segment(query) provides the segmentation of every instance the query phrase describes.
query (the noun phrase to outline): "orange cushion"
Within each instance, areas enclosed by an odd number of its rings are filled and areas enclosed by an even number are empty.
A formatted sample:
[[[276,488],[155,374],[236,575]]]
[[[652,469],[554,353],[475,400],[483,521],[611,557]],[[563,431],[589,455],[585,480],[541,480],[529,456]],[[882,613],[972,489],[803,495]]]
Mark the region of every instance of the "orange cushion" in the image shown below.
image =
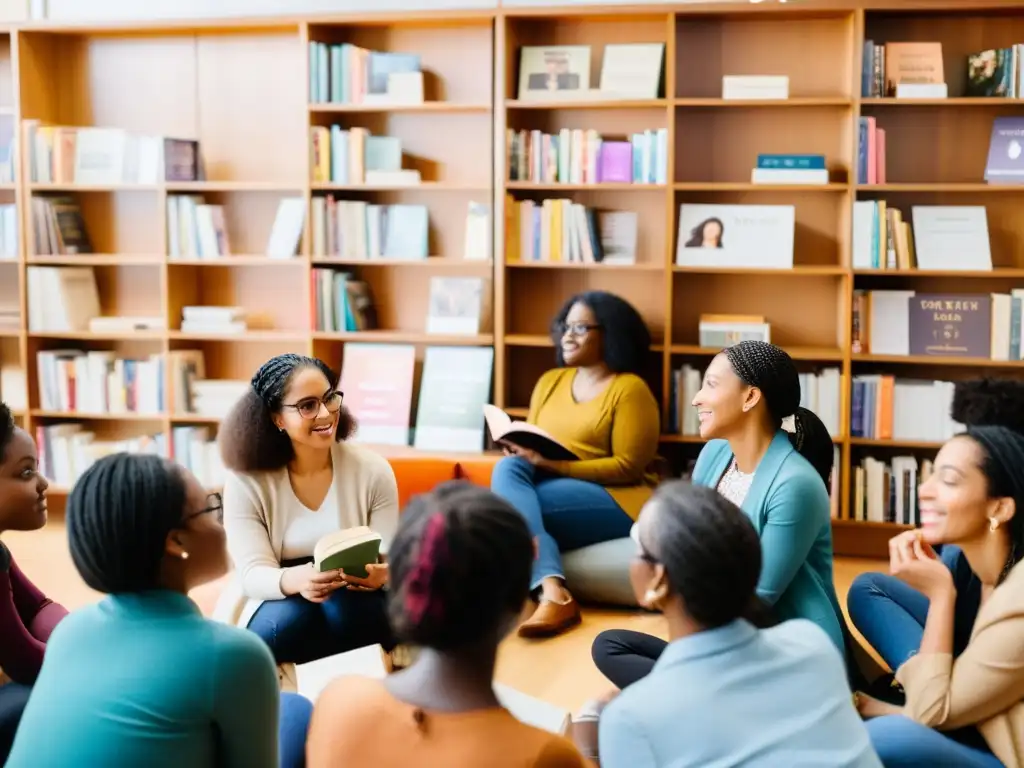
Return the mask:
[[[457,478],[456,461],[430,457],[413,457],[389,457],[389,461],[396,476],[398,486],[400,509],[404,507],[413,496],[430,491],[438,484]]]
[[[468,481],[476,485],[489,488],[493,469],[498,460],[503,457],[499,455],[485,455],[478,458],[460,459],[457,465],[457,477]]]

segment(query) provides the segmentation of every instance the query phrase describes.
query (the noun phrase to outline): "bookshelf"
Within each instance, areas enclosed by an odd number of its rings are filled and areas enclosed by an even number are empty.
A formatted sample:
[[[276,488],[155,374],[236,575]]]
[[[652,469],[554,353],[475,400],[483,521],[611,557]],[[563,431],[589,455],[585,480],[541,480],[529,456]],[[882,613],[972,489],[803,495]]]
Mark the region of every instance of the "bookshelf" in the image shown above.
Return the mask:
[[[1024,100],[964,98],[964,57],[980,49],[1024,42],[1024,24],[1008,2],[807,2],[795,3],[539,7],[486,10],[68,26],[33,24],[0,29],[0,144],[7,124],[18,149],[25,140],[21,121],[108,127],[198,140],[208,181],[99,185],[33,183],[22,151],[15,152],[15,183],[0,183],[0,204],[16,204],[23,233],[31,233],[33,199],[63,196],[77,200],[94,247],[94,255],[38,256],[31,237],[20,238],[18,259],[0,259],[0,302],[20,308],[20,324],[0,328],[0,365],[19,365],[27,380],[27,403],[17,416],[27,429],[73,423],[111,441],[158,435],[171,444],[177,428],[216,428],[217,418],[171,412],[88,415],[42,409],[36,362],[38,352],[73,349],[133,359],[202,350],[209,380],[243,381],[271,355],[296,350],[342,365],[346,344],[357,341],[414,345],[418,361],[431,345],[494,346],[494,403],[515,415],[524,414],[535,379],[553,363],[547,321],[569,294],[594,289],[614,291],[639,307],[655,338],[646,375],[669,423],[674,371],[684,364],[702,368],[716,351],[699,346],[697,317],[710,313],[763,315],[772,323],[772,339],[792,353],[802,372],[840,369],[840,484],[836,552],[849,555],[881,554],[898,525],[851,521],[851,468],[867,456],[933,455],[934,443],[850,438],[851,381],[872,372],[949,380],[977,375],[986,367],[1011,376],[1024,375],[1024,363],[854,354],[851,347],[851,308],[855,289],[1006,291],[1024,278],[1024,186],[989,185],[982,180],[992,119],[1024,113]],[[882,197],[905,209],[914,204],[977,204],[987,206],[994,270],[968,273],[852,270],[852,203]],[[609,135],[667,131],[667,184],[510,182],[505,149],[509,130],[590,129]],[[635,264],[523,263],[505,254],[505,197],[518,201],[566,199],[594,208],[636,212],[637,247]],[[796,220],[793,269],[775,272],[674,266],[680,206],[690,204],[793,204]],[[655,99],[518,100],[519,53],[523,46],[589,45],[592,84],[598,81],[606,44],[664,44],[664,77]],[[328,194],[339,200],[426,206],[429,216],[428,259],[348,259],[315,255],[310,208]],[[422,104],[339,103],[310,98],[310,42],[419,54],[425,74]],[[162,317],[166,328],[130,333],[28,331],[28,268],[94,266],[103,314]],[[314,181],[310,129],[333,126],[400,138],[405,168],[420,172],[419,186]],[[950,99],[911,101],[860,96],[861,49],[866,41],[941,41]],[[488,333],[443,338],[425,332],[430,277],[485,276],[493,285],[493,316]],[[378,331],[311,331],[313,269],[348,269],[371,287],[379,317]],[[173,195],[196,195],[221,208],[234,255],[215,259],[169,257],[167,201]],[[774,186],[750,183],[750,170],[759,153],[824,153],[829,165],[829,184]],[[856,180],[857,120],[872,115],[888,134],[887,184],[862,186]],[[280,201],[300,197],[307,212],[297,258],[272,260],[263,255]],[[250,331],[240,335],[180,331],[183,306],[240,305],[249,310]],[[788,74],[791,97],[784,101],[723,100],[723,74]],[[468,203],[491,204],[494,259],[480,262],[462,258]],[[677,469],[700,450],[700,438],[665,433],[660,450]],[[65,488],[54,488],[55,510]]]

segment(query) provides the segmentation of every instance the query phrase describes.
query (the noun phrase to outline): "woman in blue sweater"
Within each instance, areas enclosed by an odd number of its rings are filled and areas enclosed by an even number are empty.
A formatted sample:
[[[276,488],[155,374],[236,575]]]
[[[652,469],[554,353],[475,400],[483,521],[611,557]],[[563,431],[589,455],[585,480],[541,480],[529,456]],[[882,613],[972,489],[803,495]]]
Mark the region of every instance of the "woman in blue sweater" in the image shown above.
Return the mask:
[[[697,408],[702,437],[708,440],[694,466],[693,484],[715,488],[747,514],[759,535],[764,559],[756,593],[767,608],[767,621],[807,618],[824,630],[845,657],[844,623],[833,583],[833,551],[831,533],[831,509],[828,489],[834,454],[831,438],[818,417],[799,406],[801,394],[799,374],[790,356],[777,346],[759,341],[744,341],[723,351],[708,366],[701,389],[691,403]],[[597,637],[592,651],[596,665],[620,689],[648,673],[666,644],[661,640],[636,632],[610,629]],[[795,429],[792,433],[782,428],[787,417],[793,417]]]
[[[312,705],[295,694],[280,694],[274,661],[266,645],[251,632],[205,619],[187,592],[228,572],[228,561],[220,495],[206,492],[191,473],[156,456],[121,454],[103,458],[83,474],[70,495],[66,515],[70,554],[85,584],[109,597],[66,617],[51,634],[42,667],[15,738],[7,768],[76,768],[80,766],[145,766],[149,768],[292,768],[304,764],[305,737]]]

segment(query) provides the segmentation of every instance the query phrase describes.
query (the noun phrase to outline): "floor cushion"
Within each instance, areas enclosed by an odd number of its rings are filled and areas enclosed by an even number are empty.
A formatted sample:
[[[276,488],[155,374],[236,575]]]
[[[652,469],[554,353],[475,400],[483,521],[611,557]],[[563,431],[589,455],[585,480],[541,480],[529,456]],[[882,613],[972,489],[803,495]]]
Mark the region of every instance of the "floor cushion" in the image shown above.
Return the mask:
[[[629,578],[629,566],[636,553],[636,545],[630,537],[595,544],[562,554],[563,566],[568,588],[578,600],[590,603],[629,607],[638,607]]]

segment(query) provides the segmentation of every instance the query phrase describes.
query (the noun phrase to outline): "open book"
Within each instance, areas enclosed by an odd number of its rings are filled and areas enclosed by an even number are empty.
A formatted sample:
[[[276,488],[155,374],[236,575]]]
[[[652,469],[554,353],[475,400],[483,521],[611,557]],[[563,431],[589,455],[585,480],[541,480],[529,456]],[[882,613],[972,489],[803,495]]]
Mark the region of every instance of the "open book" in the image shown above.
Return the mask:
[[[542,429],[534,425],[521,421],[514,421],[500,409],[487,403],[483,408],[485,419],[492,439],[497,443],[506,443],[536,452],[546,459],[553,461],[578,460],[579,457]]]
[[[367,565],[378,562],[381,543],[381,535],[364,526],[360,526],[324,535],[314,547],[314,567],[318,572],[340,569],[346,574],[362,578],[368,576]]]

